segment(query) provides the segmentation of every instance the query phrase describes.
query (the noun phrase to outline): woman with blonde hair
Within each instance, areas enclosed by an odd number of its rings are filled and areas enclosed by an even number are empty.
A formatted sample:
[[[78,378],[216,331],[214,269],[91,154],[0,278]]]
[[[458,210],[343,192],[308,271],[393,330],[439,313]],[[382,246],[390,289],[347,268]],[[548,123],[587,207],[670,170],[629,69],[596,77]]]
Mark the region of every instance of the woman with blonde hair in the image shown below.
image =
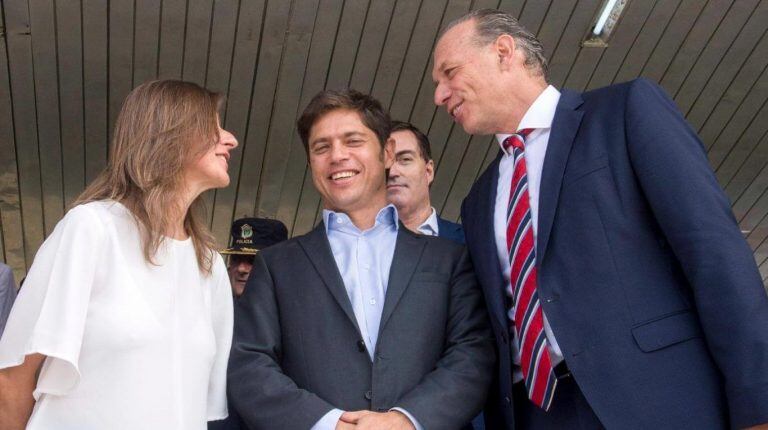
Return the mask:
[[[226,268],[204,223],[201,192],[229,185],[228,164],[230,151],[238,145],[232,134],[220,128],[218,114],[221,97],[192,83],[165,80],[143,83],[129,94],[117,119],[108,165],[98,178],[85,190],[38,251],[0,340],[0,429],[27,429],[204,429],[207,421],[221,419],[227,416],[225,390],[226,369],[232,334],[232,302]]]

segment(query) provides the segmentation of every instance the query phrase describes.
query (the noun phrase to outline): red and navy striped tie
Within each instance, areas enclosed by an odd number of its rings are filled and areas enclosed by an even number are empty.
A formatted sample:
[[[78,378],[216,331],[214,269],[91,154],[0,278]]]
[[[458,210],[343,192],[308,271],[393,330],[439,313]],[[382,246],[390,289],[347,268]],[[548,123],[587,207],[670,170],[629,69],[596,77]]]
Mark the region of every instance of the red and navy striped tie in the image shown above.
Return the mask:
[[[507,293],[511,298],[512,307],[507,314],[517,335],[520,357],[520,364],[529,399],[542,409],[549,410],[557,383],[550,358],[550,354],[543,324],[543,315],[537,291],[537,275],[534,238],[528,188],[527,171],[525,157],[525,139],[533,129],[524,129],[506,139],[503,145],[506,151],[514,156],[514,168],[507,211],[507,228],[506,235],[510,266],[511,264],[510,285]]]

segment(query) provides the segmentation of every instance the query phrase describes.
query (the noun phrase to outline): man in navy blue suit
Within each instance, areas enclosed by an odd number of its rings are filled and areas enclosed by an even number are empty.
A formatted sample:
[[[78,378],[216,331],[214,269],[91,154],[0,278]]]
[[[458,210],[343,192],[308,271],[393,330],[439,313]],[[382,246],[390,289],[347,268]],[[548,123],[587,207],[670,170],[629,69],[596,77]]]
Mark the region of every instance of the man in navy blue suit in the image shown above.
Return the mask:
[[[565,428],[676,429],[768,428],[768,299],[750,251],[732,215],[729,202],[716,180],[700,142],[672,101],[659,86],[642,79],[582,93],[559,91],[546,83],[546,60],[540,43],[510,15],[499,11],[480,9],[450,24],[438,40],[434,55],[435,100],[470,134],[496,134],[501,150],[497,158],[480,177],[461,206],[467,244],[489,308],[499,354],[497,386],[486,414],[489,429]]]
[[[423,234],[443,237],[461,244],[466,244],[462,225],[444,219],[438,215],[431,203],[429,191],[434,178],[434,163],[428,137],[413,124],[402,121],[393,121],[391,136],[395,144],[395,161],[388,172],[387,193],[388,200],[397,208],[399,217],[410,230]],[[466,428],[477,430],[485,429],[482,413]]]
[[[401,121],[394,121],[391,136],[395,143],[395,162],[388,172],[387,193],[387,198],[397,208],[399,217],[403,224],[412,231],[427,235],[444,237],[464,245],[464,235],[461,225],[444,219],[438,216],[435,209],[431,205],[429,190],[434,177],[434,163],[431,153],[431,147],[427,136],[412,124]]]

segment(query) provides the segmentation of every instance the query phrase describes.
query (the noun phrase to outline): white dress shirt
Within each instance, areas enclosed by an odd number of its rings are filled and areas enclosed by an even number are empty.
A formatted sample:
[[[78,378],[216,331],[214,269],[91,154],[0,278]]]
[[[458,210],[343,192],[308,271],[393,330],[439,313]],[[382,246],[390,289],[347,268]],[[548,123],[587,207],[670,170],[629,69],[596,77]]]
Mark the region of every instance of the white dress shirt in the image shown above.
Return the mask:
[[[438,220],[435,208],[433,207],[430,215],[418,228],[418,233],[430,236],[439,236],[439,231]]]
[[[527,110],[518,127],[518,131],[529,128],[534,129],[528,136],[525,143],[525,158],[527,170],[528,186],[534,241],[536,243],[538,223],[539,196],[543,165],[553,120],[560,94],[553,86],[548,86]],[[506,288],[510,289],[510,274],[511,270],[506,242],[507,219],[506,214],[514,166],[514,157],[504,151],[503,142],[510,134],[498,134],[496,139],[504,152],[499,164],[499,180],[497,184],[497,190],[494,213],[494,229],[497,252],[502,269]],[[556,365],[563,360],[563,355],[557,343],[546,316],[544,315],[544,330],[548,341],[552,366]],[[516,383],[522,379],[522,374],[519,368],[520,358],[517,336],[513,333],[514,340],[511,344],[514,363],[518,366],[514,373],[513,379]]]

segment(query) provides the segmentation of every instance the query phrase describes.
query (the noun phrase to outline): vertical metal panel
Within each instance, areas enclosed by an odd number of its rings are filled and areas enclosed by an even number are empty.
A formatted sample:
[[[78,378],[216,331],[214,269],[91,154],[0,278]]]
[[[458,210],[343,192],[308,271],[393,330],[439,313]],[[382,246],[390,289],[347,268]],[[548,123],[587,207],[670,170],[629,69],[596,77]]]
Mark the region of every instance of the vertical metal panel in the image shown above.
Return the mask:
[[[253,214],[255,210],[259,185],[261,177],[269,127],[273,109],[279,65],[282,60],[283,51],[290,12],[290,2],[267,2],[265,18],[258,59],[247,135],[243,137],[244,146],[242,154],[244,167],[241,172],[237,199],[235,206],[235,212],[239,214]]]
[[[648,19],[657,1],[644,1],[640,2],[631,2],[625,10],[622,20],[615,30],[598,63],[593,70],[584,69],[572,71],[572,76],[568,79],[573,79],[577,82],[586,82],[586,89],[593,89],[608,85],[612,83],[627,54],[635,42]],[[588,80],[584,81],[583,77],[589,76]],[[582,88],[579,83],[576,88]],[[582,48],[585,50],[594,48]]]
[[[370,91],[371,95],[380,100],[385,108],[389,109],[401,74],[406,56],[415,28],[416,21],[422,1],[398,1],[395,7],[388,33],[378,66],[372,72],[374,76],[372,87]],[[423,56],[420,62],[424,62]]]
[[[26,265],[23,238],[23,227],[21,215],[20,194],[17,166],[17,153],[14,145],[15,141],[8,59],[8,53],[6,47],[8,27],[3,25],[0,34],[0,227],[2,239],[2,260],[12,268],[16,279],[22,279],[26,272]],[[0,1],[0,22],[6,22],[3,4]]]
[[[330,63],[343,8],[344,0],[321,0],[314,26],[307,64],[307,68],[302,85],[302,96],[296,116],[300,116],[303,110],[315,94],[324,89],[330,68]],[[278,218],[285,221],[290,233],[294,235],[306,233],[313,227],[319,200],[319,195],[313,185],[312,177],[307,165],[307,159],[304,153],[302,144],[302,152],[292,151],[288,169],[288,176],[282,193]],[[301,144],[299,135],[295,134],[292,145]],[[291,208],[292,203],[295,207]]]
[[[768,176],[762,177],[759,173],[768,166],[768,132],[765,132],[751,151],[746,157],[731,180],[726,183],[721,182],[725,189],[726,193],[731,199],[732,203],[741,200],[742,194],[751,189],[763,190],[768,189]],[[760,178],[767,182],[760,182]]]
[[[161,3],[161,17],[159,43],[158,64],[158,69],[157,73],[160,79],[181,79],[182,73],[184,53],[184,47],[186,32],[187,0],[163,0]]]
[[[105,2],[98,0],[83,0],[82,8],[83,20],[83,69],[84,93],[85,183],[91,182],[106,164],[109,132],[111,125],[108,121],[109,90],[108,85],[108,11]]]
[[[731,12],[723,20],[696,62],[679,90],[675,95],[675,100],[683,113],[687,115],[691,107],[698,99],[702,92],[706,90],[705,96],[717,96],[718,90],[709,84],[715,78],[724,82],[729,82],[735,72],[734,65],[741,65],[765,31],[765,22],[768,22],[768,8],[763,8],[757,13],[753,13],[758,4],[757,0],[753,2],[743,0],[736,3]]]
[[[768,61],[768,41],[766,37],[766,22],[768,22],[768,3],[764,3],[750,19],[726,53],[722,55],[722,59],[710,74],[705,86],[701,88],[692,100],[679,102],[680,107],[686,114],[687,119],[696,130],[700,129],[705,121],[721,101],[732,85],[742,86],[747,82],[753,82],[759,75],[758,69],[762,69]],[[748,76],[750,71],[753,76]],[[744,67],[748,65],[752,67]]]
[[[43,205],[37,129],[37,119],[32,51],[32,36],[27,2],[20,0],[4,1],[4,15],[6,32],[15,136],[16,151],[22,213],[25,260],[27,265],[31,264],[37,249],[44,239]]]
[[[135,13],[133,77],[133,88],[144,82],[157,79],[158,67],[161,3],[156,0],[135,0]]]
[[[234,43],[237,29],[239,0],[217,0],[214,5],[210,26],[211,34],[208,47],[205,78],[205,87],[215,92],[226,95],[230,84],[231,67],[233,62]],[[207,216],[212,225],[215,206],[221,205],[223,210],[232,213],[233,207],[233,201],[225,198],[219,202],[217,198],[219,190],[210,190],[205,195],[208,211]],[[231,176],[235,169],[231,169],[230,174]],[[226,117],[220,119],[226,122]],[[227,243],[221,242],[222,247]],[[222,114],[226,116],[226,109]],[[221,227],[216,228],[221,232]]]
[[[556,47],[553,46],[554,52],[550,58],[550,83],[559,88],[564,85],[569,74],[580,53],[582,39],[588,31],[591,21],[597,12],[602,0],[579,0],[568,22]]]
[[[673,59],[662,75],[656,79],[661,83],[670,94],[674,96],[682,84],[708,42],[732,6],[732,0],[710,0],[697,19],[691,30],[687,35],[682,45],[676,53]]]
[[[370,4],[366,16],[365,23],[361,32],[360,43],[351,76],[349,87],[365,93],[371,92],[376,72],[380,64],[380,60],[385,41],[389,35],[390,25],[393,15],[395,0],[376,0]]]
[[[721,165],[726,158],[736,142],[742,137],[745,131],[751,126],[760,127],[767,127],[768,123],[758,113],[765,108],[768,97],[768,83],[765,78],[767,72],[763,72],[763,77],[750,91],[735,113],[724,127],[710,129],[706,127],[702,130],[701,135],[708,150],[708,157],[714,169],[718,171]],[[724,177],[721,179],[729,179]]]
[[[681,4],[681,0],[658,0],[632,46],[623,61],[620,68],[613,78],[611,82],[624,82],[639,76],[654,51],[659,45],[663,36],[669,28],[669,25],[675,15]]]
[[[124,100],[133,87],[134,23],[134,0],[114,0],[109,3],[108,51],[109,89],[108,97],[109,101],[109,116],[108,131],[111,138],[116,120]]]
[[[684,42],[692,28],[699,18],[708,2],[707,0],[683,0],[675,12],[670,22],[666,27],[660,40],[641,70],[640,74],[645,77],[654,81],[660,82],[666,71],[683,45]]]
[[[65,210],[82,191],[85,185],[84,120],[83,87],[83,61],[81,3],[77,1],[63,2],[56,2],[56,19],[60,110],[56,115],[60,115],[63,174],[63,187]]]
[[[211,32],[211,24],[213,9],[213,0],[197,0],[188,2],[186,22],[187,28],[185,36],[182,76],[182,80],[194,82],[200,85],[205,85],[208,59],[208,54]]]
[[[284,50],[284,54],[278,74],[277,89],[275,97],[274,111],[271,121],[266,150],[263,174],[260,186],[257,214],[274,219],[277,213],[291,152],[304,152],[303,146],[293,139],[296,115],[300,108],[299,104],[302,91],[301,85],[304,79],[304,71],[308,57],[315,15],[319,4],[319,0],[296,0],[289,25]]]
[[[231,180],[230,186],[216,191],[216,204],[213,211],[212,228],[221,245],[229,240],[230,221],[234,218],[253,215],[250,210],[240,213],[235,213],[235,202],[243,169],[254,168],[243,164],[243,155],[245,139],[248,128],[249,109],[251,101],[256,64],[259,53],[265,9],[264,1],[249,1],[240,3],[237,20],[228,94],[226,107],[224,127],[235,135],[241,144],[231,155],[229,172]]]
[[[412,114],[417,96],[420,92],[420,85],[427,79],[431,80],[431,61],[433,45],[439,29],[447,3],[443,0],[430,0],[421,3],[408,47],[404,54],[403,65],[390,104],[390,112],[393,118],[404,120],[409,120],[425,131],[428,126],[428,121],[423,121],[418,124],[414,121]]]
[[[62,178],[62,159],[60,134],[57,62],[54,6],[51,0],[34,0],[29,3],[31,26],[33,33],[32,43],[33,65],[37,116],[38,156],[40,161],[44,224],[46,237],[51,232],[64,213]]]

